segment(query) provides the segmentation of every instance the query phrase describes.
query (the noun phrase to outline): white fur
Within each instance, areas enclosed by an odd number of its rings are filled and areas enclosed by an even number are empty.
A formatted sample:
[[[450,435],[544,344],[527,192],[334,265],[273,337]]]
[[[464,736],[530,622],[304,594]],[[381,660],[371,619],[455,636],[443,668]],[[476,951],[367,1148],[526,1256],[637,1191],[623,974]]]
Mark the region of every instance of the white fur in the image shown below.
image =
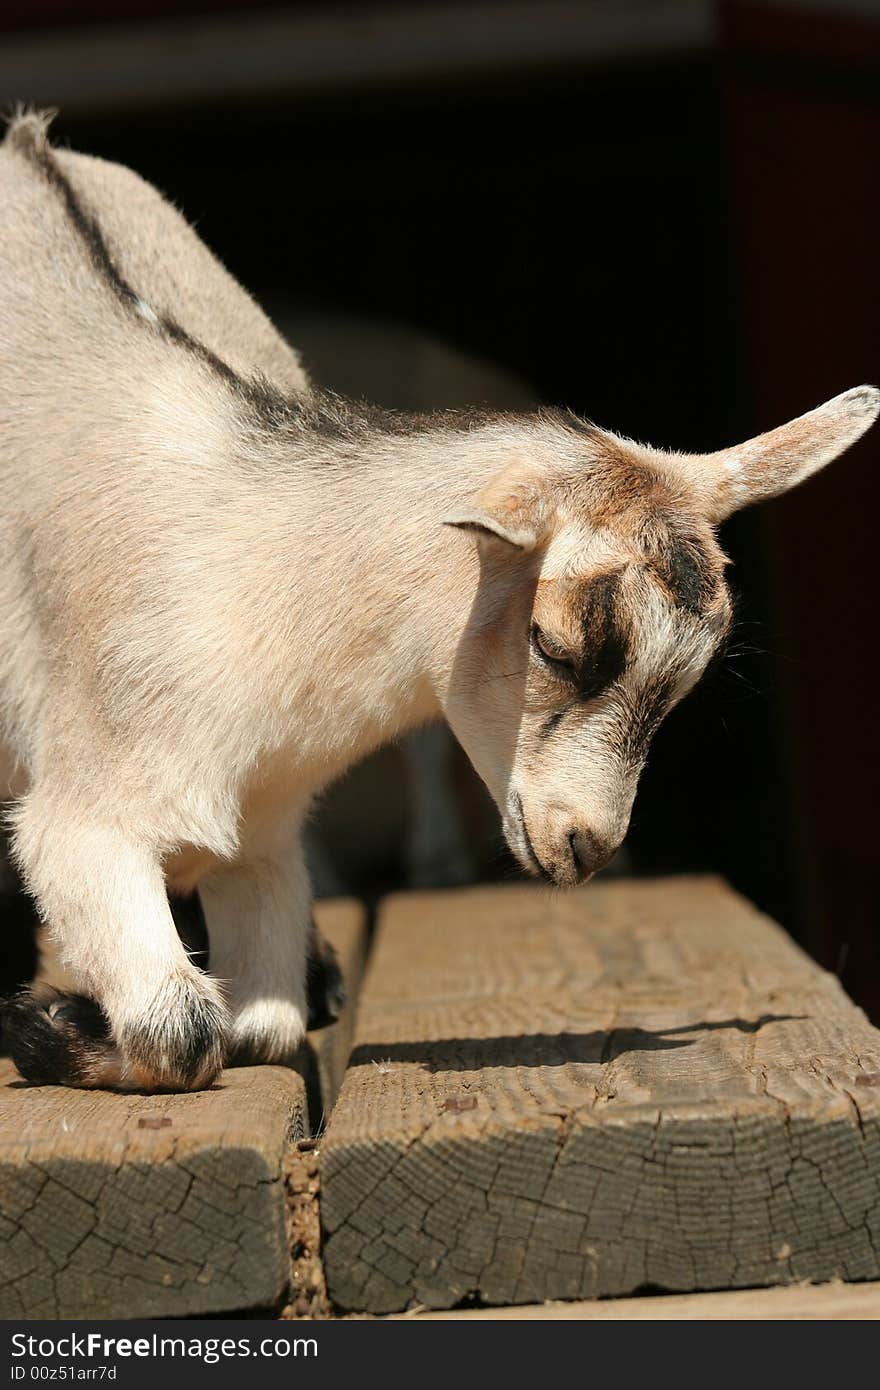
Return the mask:
[[[536,580],[589,572],[600,556],[637,564],[638,555],[554,498],[558,477],[590,464],[589,445],[556,419],[495,420],[464,429],[441,423],[413,434],[354,427],[332,431],[257,418],[222,371],[166,331],[168,318],[229,368],[309,410],[310,390],[296,356],[172,208],[128,170],[61,150],[49,155],[97,226],[135,302],[115,294],[34,155],[46,150],[36,118],[25,117],[0,149],[0,314],[4,335],[0,385],[0,547],[0,764],[12,795],[16,852],[64,969],[106,1009],[118,1051],[111,1084],[204,1084],[220,1065],[224,1038],[264,1060],[288,1056],[305,1029],[304,963],[310,895],[298,835],[314,794],[364,753],[406,730],[446,715],[495,797],[515,852],[529,862],[512,797],[518,796],[534,840],[564,883],[572,873],[562,860],[571,826],[591,825],[611,844],[623,837],[639,769],[617,764],[602,730],[619,715],[620,690],[597,711],[578,713],[551,756],[535,742],[540,717],[526,638]],[[498,513],[494,553],[441,523],[449,515],[471,518],[489,484],[495,495],[515,462],[517,507],[523,470],[535,478],[529,535],[555,535],[545,552],[507,554]],[[656,591],[642,603],[638,639],[647,664],[679,663],[682,689],[702,668],[711,646],[703,630],[690,632]],[[215,981],[191,965],[174,930],[165,891],[198,887],[205,905]],[[193,1081],[175,1074],[174,1051],[195,1017],[209,1018],[216,1038]],[[666,458],[682,497],[705,498],[709,486]]]

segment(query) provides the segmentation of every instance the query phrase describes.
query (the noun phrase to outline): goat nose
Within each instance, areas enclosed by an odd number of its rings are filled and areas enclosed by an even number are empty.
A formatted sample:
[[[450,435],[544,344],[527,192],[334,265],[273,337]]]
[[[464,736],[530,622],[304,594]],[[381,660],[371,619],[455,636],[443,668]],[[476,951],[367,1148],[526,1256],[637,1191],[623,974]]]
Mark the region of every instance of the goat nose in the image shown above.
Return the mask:
[[[616,847],[603,841],[591,831],[585,828],[573,828],[567,839],[579,881],[584,880],[607,865],[615,853]]]

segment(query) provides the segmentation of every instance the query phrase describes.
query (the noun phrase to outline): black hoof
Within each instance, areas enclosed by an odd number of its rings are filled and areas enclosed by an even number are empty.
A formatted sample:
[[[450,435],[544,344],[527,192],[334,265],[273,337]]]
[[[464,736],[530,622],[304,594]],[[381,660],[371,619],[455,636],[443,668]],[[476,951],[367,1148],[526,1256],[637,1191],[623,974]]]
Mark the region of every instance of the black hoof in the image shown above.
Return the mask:
[[[23,1078],[33,1084],[81,1086],[93,1084],[96,1069],[101,1066],[112,1047],[108,1022],[99,1005],[92,999],[79,995],[63,995],[44,986],[22,991],[5,1002],[0,1009],[0,1023],[3,1045]]]
[[[164,1009],[154,1008],[120,1030],[119,1041],[124,1063],[124,1089],[173,1092],[205,1089],[213,1083],[225,1063],[228,1019],[225,1007],[214,993],[205,989],[201,981],[196,978],[179,979],[164,990]]]
[[[308,1029],[312,1031],[329,1026],[337,1021],[346,1002],[347,993],[343,977],[334,948],[315,931],[311,937],[307,970]]]

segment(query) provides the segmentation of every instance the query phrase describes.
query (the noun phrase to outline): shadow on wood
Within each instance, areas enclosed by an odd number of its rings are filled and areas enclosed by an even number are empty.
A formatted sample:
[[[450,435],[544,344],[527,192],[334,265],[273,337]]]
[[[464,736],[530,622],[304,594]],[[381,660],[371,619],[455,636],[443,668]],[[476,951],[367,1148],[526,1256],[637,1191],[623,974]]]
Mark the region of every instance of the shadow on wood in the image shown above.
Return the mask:
[[[431,1072],[476,1071],[486,1067],[542,1067],[563,1066],[573,1063],[607,1063],[631,1053],[661,1051],[692,1046],[698,1039],[674,1036],[731,1029],[741,1033],[753,1034],[769,1023],[800,1020],[803,1015],[769,1014],[754,1020],[735,1018],[716,1021],[702,1021],[652,1032],[638,1027],[584,1033],[530,1034],[481,1038],[443,1038],[425,1042],[408,1041],[380,1042],[354,1047],[349,1060],[349,1068],[400,1062],[414,1063]]]

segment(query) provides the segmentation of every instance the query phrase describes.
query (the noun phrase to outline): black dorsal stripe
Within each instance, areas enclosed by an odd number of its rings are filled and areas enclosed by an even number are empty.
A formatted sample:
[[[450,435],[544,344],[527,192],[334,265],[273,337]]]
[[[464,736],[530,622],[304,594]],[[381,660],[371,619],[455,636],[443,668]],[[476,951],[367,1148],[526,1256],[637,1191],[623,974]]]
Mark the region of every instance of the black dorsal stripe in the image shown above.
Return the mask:
[[[98,275],[120,302],[135,314],[140,325],[149,329],[152,323],[141,311],[144,300],[123,276],[110,252],[97,220],[85,210],[68,179],[61,170],[42,134],[32,134],[30,139],[23,139],[25,127],[18,127],[14,144],[40,171],[63,202],[68,216]],[[207,366],[263,418],[276,424],[287,415],[291,406],[286,397],[265,379],[243,377],[214,352],[167,314],[155,314],[154,331],[158,331],[169,341],[183,347]]]
[[[76,196],[68,180],[61,172],[48,145],[32,141],[25,148],[33,163],[37,165],[49,183],[58,194],[65,205],[67,213],[87,251],[95,269],[122,301],[134,307],[138,301],[138,297],[120,274],[109,252],[102,234],[95,220],[86,213]]]

